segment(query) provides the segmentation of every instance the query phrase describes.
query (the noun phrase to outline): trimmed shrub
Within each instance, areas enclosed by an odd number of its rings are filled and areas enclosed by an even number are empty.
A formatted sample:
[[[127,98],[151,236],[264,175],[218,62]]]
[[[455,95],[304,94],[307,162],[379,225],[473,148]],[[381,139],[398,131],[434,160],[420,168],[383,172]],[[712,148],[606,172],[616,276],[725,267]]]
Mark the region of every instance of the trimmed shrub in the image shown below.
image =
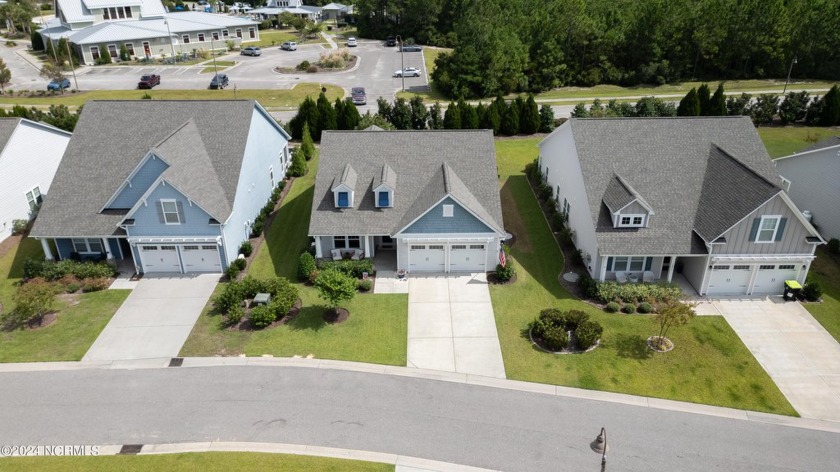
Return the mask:
[[[662,302],[666,302],[679,300],[681,293],[679,287],[673,284],[666,284],[662,283],[652,284],[619,284],[615,282],[604,282],[598,284],[598,299],[603,302],[616,301],[626,303],[634,303],[643,301]]]
[[[304,281],[309,279],[310,274],[316,270],[316,264],[314,256],[308,252],[304,252],[300,254],[297,273],[299,280]]]
[[[38,277],[42,274],[43,268],[45,261],[43,260],[32,258],[28,258],[24,260],[22,269],[23,271],[23,279],[29,279]]]
[[[230,265],[236,267],[241,271],[244,270],[247,264],[246,260],[237,258],[233,261],[232,261]]]
[[[23,219],[14,219],[12,223],[12,234],[15,235],[22,234],[26,229],[29,223],[29,220]]]
[[[547,326],[542,332],[541,337],[544,342],[546,348],[552,351],[560,351],[567,347],[569,339],[567,331],[561,327],[553,326]]]
[[[508,259],[504,268],[501,264],[497,264],[495,274],[497,279],[501,282],[507,282],[511,280],[515,275],[516,271],[512,262]]]
[[[811,302],[815,302],[819,300],[822,294],[822,290],[817,282],[810,282],[805,284],[802,290],[802,295],[806,300]]]
[[[93,262],[81,262],[68,259],[57,262],[53,261],[47,261],[29,258],[24,262],[23,269],[24,277],[29,278],[42,277],[48,280],[53,281],[61,279],[67,275],[71,275],[78,279],[99,278],[109,278],[115,276],[115,271],[112,266],[104,262],[95,263]]]
[[[89,278],[85,279],[81,288],[83,292],[87,293],[92,292],[104,290],[108,288],[110,284],[110,279],[106,278]]]
[[[268,305],[260,305],[252,309],[249,318],[252,326],[257,329],[262,329],[273,323],[276,319],[274,310]]]
[[[253,247],[250,241],[244,241],[241,245],[239,249],[239,254],[243,254],[246,257],[250,257],[253,251]]]
[[[638,312],[642,314],[648,314],[652,312],[652,307],[650,303],[646,302],[643,302],[639,304],[638,308]]]
[[[238,267],[234,265],[230,265],[224,272],[226,277],[232,282],[236,280],[241,271]]]
[[[362,279],[364,280],[359,280],[357,283],[358,289],[363,292],[368,292],[372,289],[373,285],[372,281],[369,279]]]
[[[578,285],[584,297],[588,299],[596,299],[598,296],[598,287],[599,283],[597,280],[590,276],[588,272],[584,272],[578,280]]]
[[[369,275],[374,273],[373,268],[373,263],[372,259],[362,259],[358,260],[338,260],[340,261],[325,260],[319,261],[317,265],[317,270],[323,270],[334,269],[344,274],[357,279],[361,279],[363,277],[363,273],[367,272]]]
[[[626,303],[628,304],[625,304],[622,310],[624,313],[629,314],[633,314],[636,312],[636,308],[634,304],[630,303]]]
[[[244,308],[240,305],[236,305],[231,308],[226,314],[227,322],[232,325],[240,323],[245,313]]]
[[[295,67],[299,71],[305,71],[310,67],[310,63],[308,60],[304,60]]]
[[[605,307],[605,311],[609,313],[614,313],[618,312],[620,307],[618,303],[614,302],[609,302]]]
[[[575,336],[577,340],[578,347],[583,350],[585,350],[594,345],[600,338],[603,332],[603,327],[597,321],[584,320],[575,331]]]
[[[274,312],[276,321],[287,315],[294,305],[299,296],[297,288],[290,284],[287,279],[279,277],[275,277],[264,282],[267,293],[271,294],[271,299],[269,306]]]
[[[75,293],[76,292],[81,289],[81,285],[75,282],[72,282],[65,285],[65,292],[69,294]]]
[[[266,292],[265,285],[264,281],[260,280],[248,275],[238,282],[241,285],[244,298],[254,298],[257,293]]]
[[[833,254],[840,254],[840,239],[835,238],[831,238],[828,242],[827,247],[829,252]]]
[[[571,310],[565,313],[563,327],[567,330],[576,330],[581,324],[589,319],[589,315],[582,311],[578,310]]]

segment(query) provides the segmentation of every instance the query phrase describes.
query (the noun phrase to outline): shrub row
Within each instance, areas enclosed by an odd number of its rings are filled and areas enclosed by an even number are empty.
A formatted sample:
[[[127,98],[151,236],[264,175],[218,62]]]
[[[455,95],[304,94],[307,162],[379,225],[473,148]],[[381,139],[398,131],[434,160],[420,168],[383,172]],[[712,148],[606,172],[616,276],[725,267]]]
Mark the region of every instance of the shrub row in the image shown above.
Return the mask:
[[[81,262],[68,259],[60,261],[39,260],[33,258],[29,258],[24,261],[23,268],[23,274],[26,279],[41,277],[49,281],[53,281],[61,279],[67,275],[71,275],[78,279],[83,279],[102,278],[106,279],[117,275],[113,266],[103,262],[96,263],[92,262]]]
[[[264,228],[265,221],[267,218],[273,211],[285,185],[285,181],[281,181],[275,188],[264,206],[255,218],[251,228],[251,237],[256,237],[260,235]]]
[[[229,264],[228,268],[225,270],[225,274],[229,280],[234,281],[238,276],[245,268],[247,264],[246,260],[237,258]]]
[[[617,302],[632,303],[646,301],[650,303],[666,302],[679,300],[681,293],[679,287],[673,284],[667,284],[659,283],[651,284],[645,283],[629,284],[619,284],[614,282],[597,283],[598,299],[603,302]]]
[[[367,272],[370,276],[374,273],[373,260],[369,258],[356,260],[341,260],[337,261],[329,260],[321,260],[317,262],[317,269],[320,270],[334,269],[346,275],[359,279],[363,278],[363,273]]]

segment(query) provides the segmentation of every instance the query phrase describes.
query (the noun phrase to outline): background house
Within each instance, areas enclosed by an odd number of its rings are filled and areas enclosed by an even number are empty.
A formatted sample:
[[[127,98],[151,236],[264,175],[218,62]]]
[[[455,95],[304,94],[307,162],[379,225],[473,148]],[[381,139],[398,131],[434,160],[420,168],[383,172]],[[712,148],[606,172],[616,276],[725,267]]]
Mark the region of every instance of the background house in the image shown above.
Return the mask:
[[[546,183],[551,187],[559,208],[568,215],[568,225],[574,232],[575,245],[582,251],[589,273],[598,280],[656,280],[684,282],[702,295],[782,293],[784,281],[792,278],[804,283],[816,246],[824,242],[782,189],[782,182],[751,122],[747,117],[692,118],[572,119],[540,142],[539,166]]]
[[[396,261],[396,268],[413,272],[481,272],[493,270],[498,260],[500,243],[504,235],[492,131],[323,131],[309,233],[315,240],[316,258],[341,258],[344,252],[363,252],[365,257],[373,257],[384,252],[391,252]]]
[[[88,101],[55,178],[51,197],[43,206],[30,235],[41,240],[47,258],[104,258],[131,261],[137,272],[220,272],[237,256],[239,245],[249,237],[253,220],[283,177],[289,164],[288,135],[256,101],[179,101],[139,100],[135,101]]]
[[[12,234],[14,220],[21,219],[28,220],[38,208],[49,192],[54,176],[71,137],[71,133],[40,123],[20,118],[0,118],[0,242]]]
[[[840,238],[840,136],[833,136],[817,143],[798,153],[777,159],[774,162],[779,172],[787,182],[787,192],[798,207],[812,215],[812,223],[824,238]]]
[[[302,0],[269,0],[268,4],[264,7],[254,9],[248,12],[252,15],[261,20],[276,18],[283,13],[289,13],[296,16],[313,21],[318,21],[321,19],[322,9],[321,7],[305,5]]]

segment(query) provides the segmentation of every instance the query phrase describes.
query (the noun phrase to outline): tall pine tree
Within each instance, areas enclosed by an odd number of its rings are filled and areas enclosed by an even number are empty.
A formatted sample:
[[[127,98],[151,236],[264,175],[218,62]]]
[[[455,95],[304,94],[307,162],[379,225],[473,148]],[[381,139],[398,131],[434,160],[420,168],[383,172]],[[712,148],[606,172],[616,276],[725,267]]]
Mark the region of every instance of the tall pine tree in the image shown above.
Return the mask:
[[[520,124],[519,121],[519,115],[520,115],[518,103],[515,100],[510,103],[501,119],[501,133],[509,136],[513,136],[519,133]]]
[[[840,92],[837,85],[834,85],[825,95],[822,100],[822,108],[820,112],[819,124],[823,126],[832,126],[840,124]]]
[[[321,141],[322,132],[325,130],[333,130],[337,128],[336,111],[323,92],[321,92],[317,101],[318,120],[317,129],[312,130],[313,138],[317,141]]]
[[[455,103],[451,101],[445,112],[443,122],[443,129],[461,129],[462,125],[461,120],[460,107]]]
[[[677,109],[677,116],[700,116],[700,104],[696,89],[692,88],[681,101]]]
[[[711,112],[711,94],[709,86],[705,82],[698,88],[697,93],[698,100],[700,107],[700,116],[710,116]]]
[[[725,116],[728,114],[726,104],[726,97],[724,91],[723,83],[721,82],[718,86],[715,92],[711,98],[710,108],[708,116]]]
[[[527,99],[525,102],[523,107],[520,111],[520,133],[529,135],[535,133],[539,130],[540,122],[540,117],[539,110],[534,98],[533,94],[529,94]]]

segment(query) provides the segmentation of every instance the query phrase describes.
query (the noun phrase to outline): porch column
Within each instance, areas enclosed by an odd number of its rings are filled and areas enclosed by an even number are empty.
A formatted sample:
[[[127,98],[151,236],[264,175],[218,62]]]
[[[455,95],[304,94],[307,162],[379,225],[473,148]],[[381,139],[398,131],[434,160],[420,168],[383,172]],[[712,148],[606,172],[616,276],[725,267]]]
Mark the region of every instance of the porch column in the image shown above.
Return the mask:
[[[673,272],[674,274],[674,269],[676,265],[676,256],[671,256],[671,262],[669,266],[669,269],[667,277],[667,282],[670,283],[672,282]]]
[[[113,254],[112,254],[108,238],[104,238],[100,241],[102,241],[104,249],[105,249],[106,257],[107,260],[113,260],[114,258]]]
[[[43,251],[47,260],[54,260],[51,250],[49,246],[48,240],[44,238],[45,239],[40,239]]]
[[[375,236],[368,236],[369,239],[370,237],[369,246],[370,252],[368,257],[371,258],[375,257],[375,244],[374,240]]]
[[[369,249],[369,236],[366,235],[362,237],[364,241],[363,244],[363,249],[365,257],[370,258],[371,256]]]
[[[316,258],[322,258],[321,240],[321,236],[315,236],[315,243],[316,255],[315,253]]]
[[[601,261],[599,279],[598,279],[600,282],[604,282],[605,280],[607,268],[607,260],[608,260],[607,256],[601,256]]]

